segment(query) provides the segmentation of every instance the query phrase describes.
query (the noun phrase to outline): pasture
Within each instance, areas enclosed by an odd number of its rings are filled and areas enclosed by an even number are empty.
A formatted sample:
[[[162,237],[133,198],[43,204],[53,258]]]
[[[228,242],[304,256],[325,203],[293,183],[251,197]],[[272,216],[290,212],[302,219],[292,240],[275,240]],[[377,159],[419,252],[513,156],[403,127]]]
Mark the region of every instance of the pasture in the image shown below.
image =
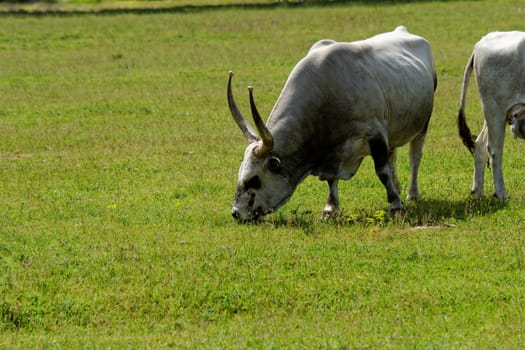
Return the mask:
[[[455,123],[463,71],[474,44],[488,31],[523,29],[524,2],[506,1],[383,3],[282,8],[220,8],[209,10],[53,15],[0,15],[0,348],[80,348],[431,349],[523,349],[525,345],[525,188],[523,184],[525,144],[507,135],[503,166],[510,200],[502,204],[490,198],[474,201],[469,196],[474,160],[458,138]],[[235,70],[234,93],[242,112],[249,114],[247,86],[253,84],[260,113],[267,117],[292,67],[319,38],[350,41],[389,31],[401,24],[429,40],[433,48],[439,82],[420,173],[421,201],[406,204],[406,212],[391,217],[383,187],[375,175],[371,159],[366,159],[354,179],[340,183],[342,217],[326,221],[319,219],[327,194],[327,185],[312,177],[299,186],[290,203],[258,225],[239,225],[229,216],[245,140],[229,113],[225,95],[228,70]],[[475,84],[472,80],[466,113],[474,133],[480,131],[482,120]],[[399,150],[398,171],[405,189],[409,181],[407,147]],[[492,175],[486,172],[486,194],[492,194]]]

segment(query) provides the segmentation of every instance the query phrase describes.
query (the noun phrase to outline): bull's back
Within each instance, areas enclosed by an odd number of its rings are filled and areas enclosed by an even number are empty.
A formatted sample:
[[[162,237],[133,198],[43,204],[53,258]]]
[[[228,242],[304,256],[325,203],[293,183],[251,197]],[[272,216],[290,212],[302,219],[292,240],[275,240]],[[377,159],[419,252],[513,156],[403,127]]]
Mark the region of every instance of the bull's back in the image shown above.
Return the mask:
[[[269,118],[268,127],[274,133],[286,132],[282,125],[293,126],[285,129],[301,130],[296,134],[309,135],[323,133],[325,141],[331,140],[336,143],[343,138],[351,136],[355,138],[365,137],[370,125],[384,126],[387,130],[391,145],[395,147],[405,144],[426,126],[431,113],[435,83],[434,65],[430,47],[424,39],[405,32],[400,33],[396,30],[366,40],[348,43],[335,42],[327,40],[320,41],[313,46],[308,53],[293,69]]]
[[[509,99],[519,99],[523,100],[523,94],[525,94],[525,32],[514,31],[512,32],[493,32],[488,34],[484,37],[475,45],[474,52],[474,69],[476,76],[477,83],[481,96],[489,96],[500,104],[502,109],[506,107],[502,105],[510,104],[514,101],[505,101]]]
[[[370,106],[378,106],[374,113],[383,115],[374,115],[369,117],[378,118],[383,118],[388,125],[388,135],[392,146],[396,147],[405,144],[419,132],[425,128],[432,111],[436,77],[430,45],[423,38],[404,32],[395,31],[390,33],[382,34],[367,40],[353,43],[344,43],[332,48],[332,54],[337,56],[341,66],[347,65],[348,69],[343,70],[344,83],[352,88],[347,92],[356,96],[352,103],[362,103],[362,99],[368,100],[366,104]],[[361,76],[356,76],[355,72],[366,72],[366,80]]]
[[[361,41],[346,43],[333,42],[327,45],[314,45],[305,60],[310,63],[308,70],[317,71],[319,76],[333,89],[350,93],[357,93],[362,89],[372,85],[384,92],[385,97],[390,99],[390,107],[403,109],[414,103],[413,98],[423,91],[429,96],[433,96],[435,85],[435,76],[434,63],[430,47],[427,41],[420,37],[404,32],[394,31]]]

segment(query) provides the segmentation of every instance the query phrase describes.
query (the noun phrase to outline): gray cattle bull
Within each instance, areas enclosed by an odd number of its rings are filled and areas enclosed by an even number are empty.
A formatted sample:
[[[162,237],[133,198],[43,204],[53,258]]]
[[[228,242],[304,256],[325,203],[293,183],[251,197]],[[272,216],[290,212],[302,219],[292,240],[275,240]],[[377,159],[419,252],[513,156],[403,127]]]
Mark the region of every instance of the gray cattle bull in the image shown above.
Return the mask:
[[[505,125],[510,124],[514,137],[525,138],[525,33],[514,31],[512,32],[492,32],[483,37],[475,46],[464,73],[464,78],[461,93],[460,106],[457,121],[460,136],[463,142],[474,156],[475,161],[472,192],[475,198],[483,197],[484,193],[484,170],[488,160],[492,169],[495,189],[494,197],[505,200],[508,196],[504,183],[502,168],[502,162],[505,133]],[[484,125],[479,136],[472,135],[467,124],[464,111],[469,80],[472,71],[474,71],[484,115]]]
[[[276,210],[289,200],[299,183],[308,175],[314,175],[328,182],[329,194],[323,213],[329,216],[338,212],[338,180],[352,178],[366,155],[373,156],[376,173],[386,190],[391,209],[396,210],[403,207],[399,194],[401,188],[396,171],[396,148],[410,142],[410,159],[411,175],[408,195],[410,199],[419,197],[417,178],[424,140],[432,110],[436,76],[430,46],[425,39],[411,34],[403,27],[360,41],[345,43],[323,40],[313,45],[306,56],[294,67],[265,125],[256,108],[250,87],[250,103],[256,132],[241,114],[234,101],[231,89],[232,72],[229,77],[227,93],[230,111],[249,142],[239,171],[237,187],[231,215],[241,221],[253,221]]]

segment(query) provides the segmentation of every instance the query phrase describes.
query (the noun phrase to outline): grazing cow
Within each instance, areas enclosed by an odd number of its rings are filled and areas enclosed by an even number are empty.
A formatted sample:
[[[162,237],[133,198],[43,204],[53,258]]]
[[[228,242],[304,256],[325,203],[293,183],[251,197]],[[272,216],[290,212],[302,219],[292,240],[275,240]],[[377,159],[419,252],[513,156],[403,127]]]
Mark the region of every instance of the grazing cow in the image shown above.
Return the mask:
[[[515,137],[525,138],[525,32],[512,31],[514,32],[491,32],[484,37],[476,44],[465,69],[457,121],[460,136],[463,142],[474,156],[475,160],[472,193],[476,199],[484,196],[484,173],[487,162],[492,168],[495,192],[494,196],[501,200],[509,198],[504,183],[502,168],[502,162],[505,133],[505,125],[509,124]],[[468,84],[472,71],[474,71],[484,115],[484,125],[479,136],[472,135],[467,123],[464,111],[466,102]]]
[[[349,179],[353,177],[365,156],[372,155],[376,173],[386,190],[391,210],[397,210],[403,207],[399,194],[401,186],[396,171],[396,148],[410,142],[410,158],[411,176],[407,198],[414,199],[419,196],[417,178],[424,140],[432,110],[436,76],[430,46],[425,39],[411,34],[403,27],[360,41],[345,43],[323,40],[313,45],[307,54],[293,69],[265,125],[258,112],[254,102],[252,88],[249,88],[250,104],[255,126],[255,131],[236,107],[231,90],[232,72],[229,77],[227,91],[229,107],[234,119],[249,142],[238,175],[238,182],[231,215],[240,221],[255,221],[264,215],[273,212],[289,200],[299,183],[308,175],[314,175],[328,182],[329,192],[323,215],[335,215],[339,210],[338,179]]]

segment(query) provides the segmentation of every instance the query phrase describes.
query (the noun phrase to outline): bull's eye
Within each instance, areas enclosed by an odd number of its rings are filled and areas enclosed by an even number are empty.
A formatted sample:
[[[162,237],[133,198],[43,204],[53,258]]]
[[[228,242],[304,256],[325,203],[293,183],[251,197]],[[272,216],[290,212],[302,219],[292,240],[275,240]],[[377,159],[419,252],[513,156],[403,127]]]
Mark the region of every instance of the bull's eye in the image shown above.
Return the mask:
[[[266,165],[269,170],[273,172],[277,172],[279,171],[281,166],[281,162],[280,159],[274,156],[272,156],[267,160],[267,164]]]
[[[257,176],[255,176],[253,177],[245,183],[245,190],[252,189],[259,189],[261,186],[261,182],[259,177]]]

